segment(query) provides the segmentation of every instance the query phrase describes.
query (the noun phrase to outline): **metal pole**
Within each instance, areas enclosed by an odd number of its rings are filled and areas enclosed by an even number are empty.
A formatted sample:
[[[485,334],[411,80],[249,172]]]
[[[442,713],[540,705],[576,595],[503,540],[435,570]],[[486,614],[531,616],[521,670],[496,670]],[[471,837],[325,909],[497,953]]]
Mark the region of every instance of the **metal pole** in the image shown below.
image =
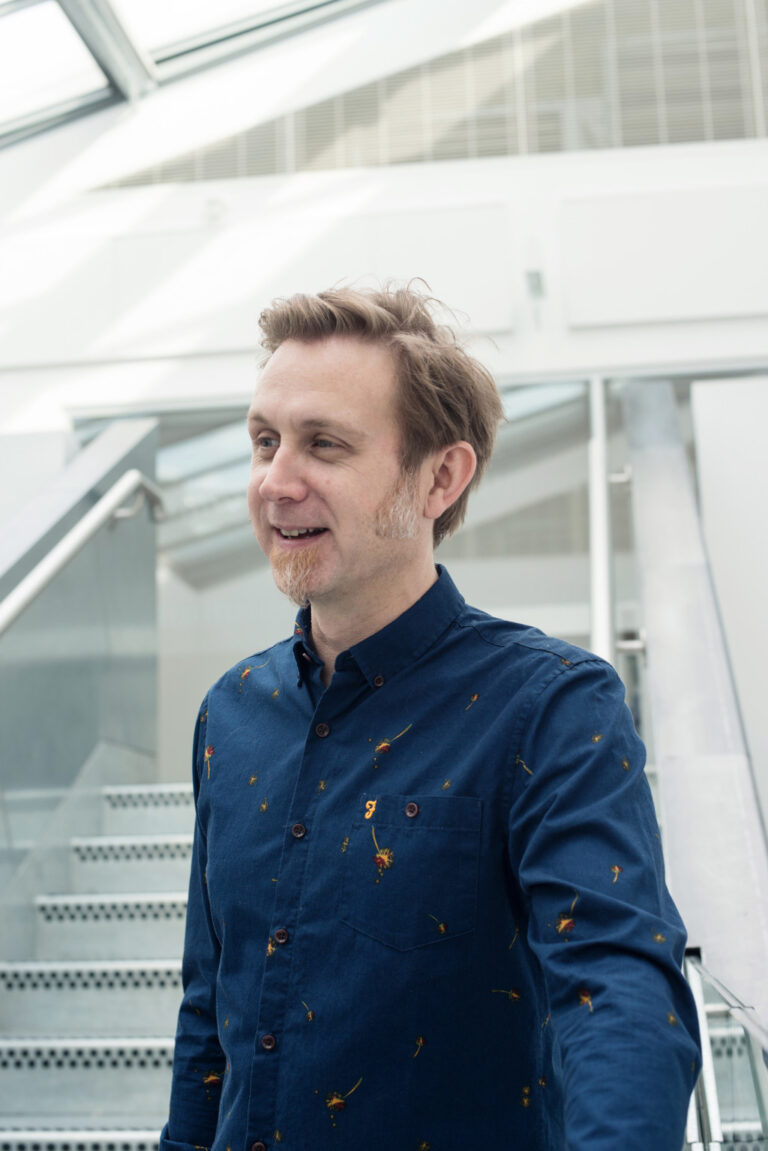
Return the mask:
[[[591,608],[591,650],[611,663],[614,658],[613,589],[609,498],[605,401],[605,385],[602,376],[593,376],[589,383],[590,438],[589,443],[589,521]]]

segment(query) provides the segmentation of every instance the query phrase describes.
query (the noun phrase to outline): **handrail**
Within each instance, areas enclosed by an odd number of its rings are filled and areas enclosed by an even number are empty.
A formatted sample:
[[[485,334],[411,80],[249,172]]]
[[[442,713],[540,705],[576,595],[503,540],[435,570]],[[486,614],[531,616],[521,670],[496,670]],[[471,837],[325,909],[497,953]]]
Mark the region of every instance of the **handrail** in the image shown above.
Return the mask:
[[[61,570],[76,556],[99,529],[112,520],[128,518],[138,513],[147,498],[156,517],[163,509],[163,501],[160,489],[137,469],[129,469],[98,501],[51,549],[0,603],[0,636],[52,581]],[[122,504],[135,493],[138,497],[131,507],[123,508]]]
[[[700,1028],[702,1051],[702,1068],[700,1078],[695,1091],[695,1096],[698,1104],[700,1125],[698,1134],[699,1138],[693,1145],[711,1151],[722,1147],[723,1138],[716,1079],[700,970],[697,964],[687,958],[685,967],[686,975],[694,1000]]]
[[[697,957],[690,955],[686,957],[687,970],[693,968],[703,980],[707,982],[718,994],[727,1008],[729,1014],[754,1040],[760,1049],[768,1053],[768,1030],[752,1008],[746,1005],[735,995],[714,975],[710,972],[704,963]]]

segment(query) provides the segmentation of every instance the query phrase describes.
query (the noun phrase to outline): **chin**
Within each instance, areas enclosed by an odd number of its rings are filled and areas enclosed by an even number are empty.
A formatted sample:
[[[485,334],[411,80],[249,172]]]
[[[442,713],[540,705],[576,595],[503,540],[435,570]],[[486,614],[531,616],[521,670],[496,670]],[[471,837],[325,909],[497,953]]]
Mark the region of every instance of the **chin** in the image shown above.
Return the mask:
[[[274,581],[279,590],[299,606],[305,606],[310,602],[313,592],[317,592],[317,568],[319,547],[308,547],[296,552],[284,552],[273,548],[270,557]]]

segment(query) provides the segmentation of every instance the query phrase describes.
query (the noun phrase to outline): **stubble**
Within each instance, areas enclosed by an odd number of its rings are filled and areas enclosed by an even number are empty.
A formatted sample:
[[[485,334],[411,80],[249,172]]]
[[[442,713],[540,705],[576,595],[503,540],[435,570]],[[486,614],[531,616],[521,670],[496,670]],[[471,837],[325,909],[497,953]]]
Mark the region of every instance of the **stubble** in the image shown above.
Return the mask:
[[[411,540],[417,538],[419,527],[416,473],[406,472],[398,477],[389,493],[382,499],[374,514],[374,532],[378,538],[386,540]],[[293,551],[284,551],[274,548],[270,556],[273,578],[278,589],[300,607],[306,607],[311,600],[312,580],[319,560],[322,544],[316,544]]]

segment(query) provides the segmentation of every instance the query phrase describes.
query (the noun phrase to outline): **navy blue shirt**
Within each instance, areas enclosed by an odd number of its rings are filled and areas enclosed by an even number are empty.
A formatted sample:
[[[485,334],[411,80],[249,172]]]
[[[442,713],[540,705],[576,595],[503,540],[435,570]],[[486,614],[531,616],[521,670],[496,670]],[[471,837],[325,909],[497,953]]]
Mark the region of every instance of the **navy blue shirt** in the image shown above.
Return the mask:
[[[685,931],[665,887],[658,828],[644,771],[644,755],[613,668],[583,650],[467,606],[444,569],[439,579],[417,603],[384,629],[339,655],[327,689],[309,640],[310,612],[300,611],[293,637],[237,665],[210,690],[197,722],[194,781],[197,815],[170,1114],[160,1145],[248,1151],[253,1145],[312,1151],[681,1151],[687,1102],[699,1068],[697,1021],[680,969]]]

